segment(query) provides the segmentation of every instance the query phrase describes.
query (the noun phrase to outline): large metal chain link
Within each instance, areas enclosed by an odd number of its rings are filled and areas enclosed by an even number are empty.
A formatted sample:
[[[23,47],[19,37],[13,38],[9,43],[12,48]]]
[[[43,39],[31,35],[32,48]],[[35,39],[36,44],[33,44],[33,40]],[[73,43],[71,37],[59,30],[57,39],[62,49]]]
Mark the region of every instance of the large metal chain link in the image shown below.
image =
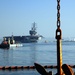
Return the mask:
[[[60,0],[57,0],[57,27],[60,27]]]

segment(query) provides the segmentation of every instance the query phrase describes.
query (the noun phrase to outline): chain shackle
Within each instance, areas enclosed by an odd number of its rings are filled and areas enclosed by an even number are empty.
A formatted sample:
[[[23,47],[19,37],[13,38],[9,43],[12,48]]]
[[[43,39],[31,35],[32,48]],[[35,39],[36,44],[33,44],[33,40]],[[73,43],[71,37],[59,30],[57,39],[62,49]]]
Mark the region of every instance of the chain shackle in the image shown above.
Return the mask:
[[[58,39],[62,39],[62,32],[59,26],[56,30],[56,37],[54,38]]]
[[[57,27],[60,27],[60,0],[57,0]]]

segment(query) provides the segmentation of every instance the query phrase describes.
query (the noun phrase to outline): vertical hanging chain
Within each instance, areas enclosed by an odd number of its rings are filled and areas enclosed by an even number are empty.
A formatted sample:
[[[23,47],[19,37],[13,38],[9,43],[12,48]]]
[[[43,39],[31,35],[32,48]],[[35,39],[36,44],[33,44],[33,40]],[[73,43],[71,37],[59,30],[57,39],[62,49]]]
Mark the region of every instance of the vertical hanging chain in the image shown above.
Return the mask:
[[[60,0],[57,0],[57,27],[60,27]]]
[[[60,0],[57,0],[57,26],[56,33],[57,45],[57,75],[62,75],[63,71],[62,70],[62,47],[61,43],[63,42],[61,42],[62,36],[62,30],[60,28]]]
[[[56,39],[61,39],[62,37],[60,26],[60,0],[57,0],[57,26],[56,35]]]

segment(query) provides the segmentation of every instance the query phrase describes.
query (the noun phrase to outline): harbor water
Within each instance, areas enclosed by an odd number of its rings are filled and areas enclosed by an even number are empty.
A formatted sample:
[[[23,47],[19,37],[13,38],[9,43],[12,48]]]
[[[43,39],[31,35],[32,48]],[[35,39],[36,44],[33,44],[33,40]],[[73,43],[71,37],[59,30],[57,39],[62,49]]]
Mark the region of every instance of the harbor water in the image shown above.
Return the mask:
[[[40,41],[37,43],[25,43],[24,42],[23,47],[19,47],[7,49],[0,49],[0,66],[34,66],[34,64],[35,62],[40,64],[44,66],[47,65],[57,65],[57,56],[56,52],[57,54],[56,46],[56,42],[49,39],[47,40],[43,39],[45,40]],[[62,42],[62,52],[63,60],[63,64],[75,65],[75,42],[73,41],[65,41],[67,42]],[[12,71],[6,70],[0,70],[0,75],[40,75],[35,69],[33,70],[28,70],[24,69],[26,70],[10,70]],[[52,71],[54,73],[58,72],[57,71],[57,69],[45,69],[48,71]]]

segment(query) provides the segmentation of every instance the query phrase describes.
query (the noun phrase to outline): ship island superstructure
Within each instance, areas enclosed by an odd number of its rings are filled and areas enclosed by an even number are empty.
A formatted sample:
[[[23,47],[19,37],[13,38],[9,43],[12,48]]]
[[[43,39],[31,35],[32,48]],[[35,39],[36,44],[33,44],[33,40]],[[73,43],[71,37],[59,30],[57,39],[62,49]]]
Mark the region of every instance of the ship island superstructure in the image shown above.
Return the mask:
[[[21,36],[13,36],[15,35],[9,36],[5,36],[2,38],[6,38],[7,42],[9,38],[11,41],[12,39],[12,37],[15,41],[15,43],[29,43],[36,42],[43,37],[41,35],[37,35],[36,28],[36,23],[34,22],[32,26],[30,31],[29,32],[30,35],[26,35],[25,37],[25,35]]]

